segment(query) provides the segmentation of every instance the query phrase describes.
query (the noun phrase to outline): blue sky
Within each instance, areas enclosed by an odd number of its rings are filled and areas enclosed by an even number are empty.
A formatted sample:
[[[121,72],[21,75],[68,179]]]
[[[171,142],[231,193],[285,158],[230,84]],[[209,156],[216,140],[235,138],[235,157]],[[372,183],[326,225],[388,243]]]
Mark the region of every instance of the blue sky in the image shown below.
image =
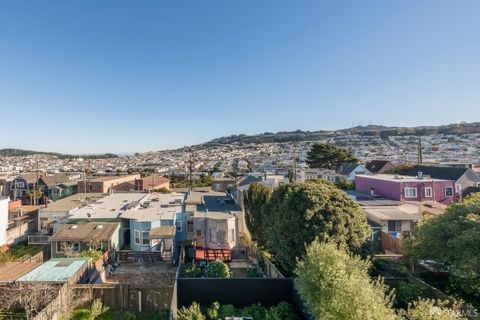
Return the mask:
[[[360,124],[402,125],[406,126],[446,124],[463,121],[480,121],[480,1],[445,1],[435,0],[369,1],[195,0],[122,1],[118,0],[46,1],[1,0],[0,5],[0,116],[1,122],[0,147],[12,147],[73,153],[120,152],[156,150],[200,143],[219,136],[243,133],[260,133],[265,131],[338,129]]]

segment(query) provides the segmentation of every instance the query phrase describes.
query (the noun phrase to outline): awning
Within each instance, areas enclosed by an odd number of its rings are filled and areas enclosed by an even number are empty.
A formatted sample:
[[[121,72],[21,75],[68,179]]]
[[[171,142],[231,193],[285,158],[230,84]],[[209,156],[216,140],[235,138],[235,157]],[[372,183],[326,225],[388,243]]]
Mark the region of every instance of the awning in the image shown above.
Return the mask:
[[[149,239],[170,239],[174,237],[175,236],[176,228],[175,226],[158,226],[160,227],[155,227],[150,230],[149,233]]]

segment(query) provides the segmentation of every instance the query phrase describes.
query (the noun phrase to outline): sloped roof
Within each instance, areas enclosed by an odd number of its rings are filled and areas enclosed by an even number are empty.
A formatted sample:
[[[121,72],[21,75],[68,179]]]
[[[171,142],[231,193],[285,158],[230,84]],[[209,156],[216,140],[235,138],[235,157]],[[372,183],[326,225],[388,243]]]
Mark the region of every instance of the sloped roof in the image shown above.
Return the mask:
[[[160,227],[155,227],[150,230],[149,233],[149,238],[152,239],[157,239],[170,238],[175,236],[176,228],[175,226],[158,226]]]
[[[373,173],[375,173],[379,171],[386,165],[391,161],[385,160],[373,160],[369,162],[365,165],[366,169]]]
[[[41,178],[38,179],[41,180],[50,188],[62,183],[68,183],[72,181],[66,173],[54,173],[56,174],[39,177]]]
[[[16,281],[31,281],[52,282],[63,283],[69,281],[71,277],[75,275],[89,260],[89,258],[54,258],[45,262],[20,278]]]
[[[432,166],[416,165],[404,175],[411,176],[417,176],[420,171],[424,175],[428,175],[433,178],[436,179],[451,180],[456,181],[462,177],[466,172],[471,170],[467,168],[447,167]]]
[[[93,239],[100,241],[106,241],[110,239],[113,235],[116,230],[120,226],[116,223],[105,223],[87,222],[89,223],[70,224],[66,224],[61,227],[50,239],[52,241],[87,241]]]
[[[343,163],[337,168],[336,173],[340,174],[341,175],[348,175],[360,164],[356,163]]]
[[[14,281],[23,276],[37,267],[42,264],[37,262],[6,262],[1,264],[0,265],[0,283],[5,283],[5,282],[9,283]]]

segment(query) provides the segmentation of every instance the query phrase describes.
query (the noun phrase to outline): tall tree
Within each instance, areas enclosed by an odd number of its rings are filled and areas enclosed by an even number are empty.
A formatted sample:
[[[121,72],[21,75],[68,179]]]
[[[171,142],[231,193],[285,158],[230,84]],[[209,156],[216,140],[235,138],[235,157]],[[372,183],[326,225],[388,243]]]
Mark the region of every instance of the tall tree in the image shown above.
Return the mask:
[[[372,281],[368,273],[371,264],[357,256],[351,256],[347,251],[338,248],[337,244],[322,242],[317,240],[307,247],[305,259],[299,262],[296,270],[298,291],[305,302],[309,311],[315,319],[330,320],[342,319],[347,320],[361,320],[365,319],[376,320],[388,320],[398,319],[396,314],[392,307],[392,293],[388,293],[381,279]]]
[[[444,214],[420,222],[410,238],[405,241],[405,246],[406,254],[414,260],[432,260],[436,262],[441,266],[450,270],[451,278],[451,283],[459,286],[466,294],[475,296],[477,301],[480,301],[480,250],[478,245],[480,242],[480,192],[465,199],[463,203],[458,203],[449,207]]]
[[[288,273],[292,273],[296,265],[296,259],[305,256],[305,246],[310,244],[317,237],[321,240],[331,240],[345,247],[352,252],[359,252],[369,235],[370,230],[365,217],[361,212],[357,204],[342,191],[337,188],[331,183],[320,180],[318,181],[308,181],[304,183],[293,183],[276,188],[264,209],[268,215],[268,223],[264,223],[264,228],[268,227],[266,231],[267,243],[267,248],[274,256],[276,262]]]
[[[268,220],[265,215],[268,213],[263,210],[272,193],[272,189],[268,186],[264,184],[252,183],[247,191],[244,192],[244,204],[246,221],[247,227],[251,234],[252,238],[260,247],[264,247],[266,243],[266,239],[265,235],[266,225],[264,225],[264,221],[268,224]]]
[[[347,150],[335,147],[334,145],[322,143],[318,143],[313,145],[311,149],[307,155],[307,163],[310,167],[314,168],[325,169],[333,169],[337,168],[340,164],[345,163],[350,163],[352,162],[357,163],[358,159],[354,156],[350,154]]]

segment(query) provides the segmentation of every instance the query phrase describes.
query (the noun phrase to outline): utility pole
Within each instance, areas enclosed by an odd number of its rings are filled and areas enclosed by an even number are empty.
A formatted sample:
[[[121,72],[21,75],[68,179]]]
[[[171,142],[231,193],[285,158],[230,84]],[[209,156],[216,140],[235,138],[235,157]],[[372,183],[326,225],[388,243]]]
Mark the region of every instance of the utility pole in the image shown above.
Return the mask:
[[[193,153],[191,149],[189,151],[189,177],[190,191],[192,191],[194,187],[193,174]]]
[[[295,143],[293,147],[294,148],[293,157],[293,166],[292,179],[295,183],[296,179],[297,163],[297,146]]]
[[[422,154],[422,147],[421,138],[419,138],[418,141],[418,163],[419,165],[423,163]]]
[[[39,176],[39,170],[38,159],[36,159],[36,177],[35,181],[33,185],[33,205],[36,206],[37,204],[37,200],[36,195],[37,197],[37,191]]]

